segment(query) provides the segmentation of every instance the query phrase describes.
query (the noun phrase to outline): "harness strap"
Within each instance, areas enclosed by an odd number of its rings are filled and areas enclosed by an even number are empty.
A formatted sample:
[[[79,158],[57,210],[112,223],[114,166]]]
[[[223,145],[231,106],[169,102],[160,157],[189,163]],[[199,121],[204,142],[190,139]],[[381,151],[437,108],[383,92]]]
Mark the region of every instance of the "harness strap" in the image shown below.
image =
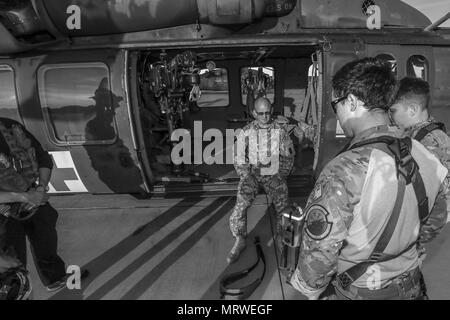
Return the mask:
[[[370,266],[376,263],[391,260],[401,255],[416,245],[416,241],[412,243],[399,253],[394,255],[389,255],[383,253],[389,243],[395,229],[397,225],[404,199],[406,185],[412,183],[418,201],[419,217],[422,223],[424,223],[429,214],[428,207],[428,200],[422,178],[420,174],[418,165],[412,157],[410,152],[412,144],[411,139],[407,138],[400,139],[389,136],[382,136],[375,138],[366,140],[348,147],[345,151],[350,150],[367,145],[371,145],[375,148],[387,153],[394,157],[397,169],[398,189],[394,206],[387,224],[374,249],[368,259],[353,266],[341,274],[337,276],[338,281],[344,289],[364,274]]]
[[[416,197],[418,204],[419,217],[421,224],[425,224],[430,214],[428,198],[423,180],[421,175],[417,169],[417,174],[415,174],[412,178],[412,184]]]
[[[266,263],[265,258],[260,242],[259,237],[255,237],[255,246],[257,254],[257,259],[255,263],[250,267],[240,271],[226,275],[220,280],[220,298],[230,300],[242,300],[248,298],[260,284],[264,277],[266,270]],[[256,279],[248,285],[240,287],[228,287],[233,283],[246,277],[256,268],[261,260],[263,264],[263,270],[261,276]]]
[[[425,223],[426,219],[428,218],[430,213],[428,205],[428,199],[424,183],[417,164],[410,153],[412,146],[412,142],[410,138],[399,139],[391,136],[382,136],[370,139],[351,145],[349,142],[344,149],[340,153],[360,147],[368,145],[372,145],[375,148],[393,156],[396,162],[397,168],[397,177],[400,174],[404,176],[406,180],[406,184],[412,183],[413,188],[418,202],[419,216],[421,223]]]
[[[437,122],[432,122],[434,123],[431,123],[419,130],[419,132],[413,138],[419,141],[420,141],[427,135],[431,132],[438,129],[444,131],[442,132],[446,132],[445,124]]]
[[[395,204],[391,213],[390,217],[386,226],[375,247],[368,260],[364,261],[353,266],[348,269],[343,273],[338,276],[338,280],[343,288],[347,287],[365,273],[369,267],[375,263],[380,261],[383,256],[383,252],[386,248],[391,238],[397,224],[404,198],[406,184],[403,176],[400,176],[398,180],[398,189]],[[389,256],[387,260],[394,258]]]

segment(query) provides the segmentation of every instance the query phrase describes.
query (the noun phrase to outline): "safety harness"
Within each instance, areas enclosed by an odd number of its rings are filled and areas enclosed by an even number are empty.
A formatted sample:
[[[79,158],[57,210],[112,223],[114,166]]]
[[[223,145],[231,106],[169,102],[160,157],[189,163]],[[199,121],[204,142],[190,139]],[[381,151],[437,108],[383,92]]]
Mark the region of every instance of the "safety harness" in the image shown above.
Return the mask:
[[[224,276],[220,281],[220,298],[228,300],[242,300],[248,298],[260,284],[264,277],[266,270],[266,263],[265,258],[260,242],[259,237],[255,237],[255,246],[257,254],[257,259],[255,263],[250,267],[240,271]],[[259,277],[249,284],[245,286],[239,287],[230,287],[230,285],[242,279],[247,276],[256,268],[261,260],[263,264],[263,269],[262,273]]]
[[[416,242],[411,243],[408,247],[396,254],[391,255],[384,252],[393,234],[397,224],[404,198],[406,185],[412,183],[418,204],[419,217],[422,225],[429,217],[428,199],[422,177],[419,171],[419,167],[411,154],[412,142],[409,137],[401,138],[397,138],[390,136],[381,136],[371,139],[365,140],[350,146],[345,151],[353,150],[360,147],[369,145],[390,155],[394,158],[396,164],[398,184],[398,190],[394,206],[387,224],[374,249],[368,259],[353,266],[337,276],[337,279],[342,288],[346,288],[365,273],[370,266],[374,264],[394,259],[405,253],[416,245]]]
[[[322,111],[322,81],[321,81],[323,73],[322,52],[318,51],[313,53],[311,57],[312,65],[312,73],[308,75],[308,86],[306,91],[306,95],[301,108],[297,108],[295,113],[294,118],[302,122],[313,125],[317,134],[316,134],[313,142],[314,148],[314,159],[313,168],[316,169],[319,158],[320,138]]]
[[[420,129],[416,135],[415,134],[414,139],[420,141],[427,135],[431,132],[435,130],[441,130],[444,132],[446,132],[445,124],[437,122],[433,122]]]

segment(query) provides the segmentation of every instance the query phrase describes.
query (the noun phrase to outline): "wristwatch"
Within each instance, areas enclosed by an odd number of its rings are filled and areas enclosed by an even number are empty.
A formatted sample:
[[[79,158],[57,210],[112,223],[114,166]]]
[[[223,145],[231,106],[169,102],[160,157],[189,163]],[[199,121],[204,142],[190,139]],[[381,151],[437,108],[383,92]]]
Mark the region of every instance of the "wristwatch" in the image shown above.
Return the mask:
[[[49,186],[47,185],[39,184],[36,186],[36,190],[39,188],[43,188],[43,191],[48,192],[49,190]]]

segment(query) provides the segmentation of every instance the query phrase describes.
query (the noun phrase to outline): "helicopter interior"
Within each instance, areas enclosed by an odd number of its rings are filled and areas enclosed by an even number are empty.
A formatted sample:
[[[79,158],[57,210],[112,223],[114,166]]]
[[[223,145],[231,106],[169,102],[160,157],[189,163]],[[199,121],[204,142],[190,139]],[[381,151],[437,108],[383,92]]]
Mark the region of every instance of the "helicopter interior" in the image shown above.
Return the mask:
[[[139,107],[139,116],[149,165],[151,169],[155,185],[175,183],[199,183],[238,182],[238,177],[231,163],[233,146],[230,142],[229,131],[241,128],[254,119],[252,115],[252,105],[255,98],[262,96],[268,98],[272,104],[273,117],[284,116],[290,120],[288,126],[294,144],[296,156],[290,180],[302,177],[312,177],[314,164],[314,141],[300,140],[292,130],[296,122],[300,120],[317,125],[320,112],[316,98],[320,95],[318,64],[314,46],[299,45],[295,46],[213,48],[141,50],[137,54],[137,68]],[[179,165],[173,164],[171,157],[172,150],[177,142],[185,142],[187,132],[187,143],[181,153],[184,159],[192,160]],[[171,141],[170,136],[178,129],[185,129],[183,140]],[[202,136],[209,129],[219,130],[222,138]],[[208,154],[208,145],[213,144],[218,147]]]

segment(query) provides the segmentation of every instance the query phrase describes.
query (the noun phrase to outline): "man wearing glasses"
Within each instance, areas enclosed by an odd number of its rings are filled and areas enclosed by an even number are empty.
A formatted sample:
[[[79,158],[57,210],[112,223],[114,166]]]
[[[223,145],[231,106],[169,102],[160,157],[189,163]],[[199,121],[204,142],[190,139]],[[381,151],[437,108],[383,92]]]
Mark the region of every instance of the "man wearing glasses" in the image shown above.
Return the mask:
[[[281,213],[288,205],[288,189],[286,181],[293,167],[295,154],[293,145],[285,126],[272,119],[272,107],[270,101],[263,96],[255,100],[252,113],[255,120],[243,128],[238,137],[234,160],[234,166],[240,178],[238,188],[236,204],[230,218],[230,229],[236,240],[234,245],[227,257],[227,262],[232,263],[237,260],[240,254],[246,248],[247,222],[247,210],[251,205],[257,194],[260,185],[270,197],[274,205],[277,216],[277,232],[280,228]]]
[[[419,256],[416,243],[421,240],[420,234],[430,232],[435,226],[428,225],[427,221],[437,219],[445,225],[439,205],[433,206],[440,194],[450,192],[445,180],[448,170],[417,141],[405,138],[401,129],[390,125],[388,111],[396,90],[396,80],[388,64],[373,58],[366,58],[348,63],[335,74],[332,81],[333,92],[331,105],[346,136],[351,139],[350,144],[323,169],[307,202],[301,250],[296,270],[290,280],[291,285],[310,299],[326,298],[353,299],[423,299],[427,297],[421,284],[422,275],[419,266]]]

